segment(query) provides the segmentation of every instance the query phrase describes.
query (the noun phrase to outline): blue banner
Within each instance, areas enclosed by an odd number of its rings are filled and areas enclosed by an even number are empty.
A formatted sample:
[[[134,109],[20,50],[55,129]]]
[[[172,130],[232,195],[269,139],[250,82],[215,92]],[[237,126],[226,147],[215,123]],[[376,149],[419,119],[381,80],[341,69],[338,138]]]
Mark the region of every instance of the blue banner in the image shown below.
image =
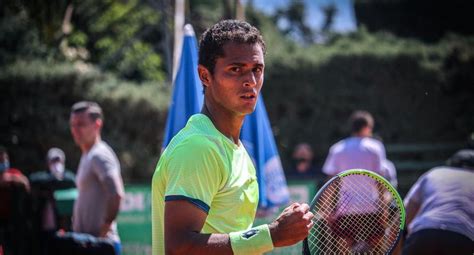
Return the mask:
[[[193,29],[191,25],[187,24],[184,28],[184,35],[182,51],[178,70],[174,84],[172,99],[169,109],[162,148],[166,147],[174,135],[178,133],[185,125],[190,116],[201,111],[203,100],[203,91],[201,82],[199,78],[197,69],[198,63],[198,52],[197,43]]]
[[[273,134],[264,104],[263,98],[260,93],[257,103],[255,111],[246,117],[241,132],[241,140],[252,158],[257,170],[257,177],[259,184],[259,190],[260,196],[259,205],[262,209],[281,205],[289,202],[289,193],[286,181],[281,162],[275,142]]]

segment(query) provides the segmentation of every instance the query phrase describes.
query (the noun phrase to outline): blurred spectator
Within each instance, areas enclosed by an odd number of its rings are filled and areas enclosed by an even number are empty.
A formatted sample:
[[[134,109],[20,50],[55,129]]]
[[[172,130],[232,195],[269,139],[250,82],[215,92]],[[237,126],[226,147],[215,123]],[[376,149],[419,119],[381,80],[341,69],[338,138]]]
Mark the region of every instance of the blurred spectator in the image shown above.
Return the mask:
[[[46,231],[55,231],[59,229],[67,230],[71,230],[70,221],[70,217],[72,216],[72,212],[63,216],[59,214],[54,194],[56,191],[75,188],[75,175],[70,171],[65,169],[65,160],[66,160],[64,152],[58,148],[52,148],[48,151],[46,159],[48,167],[48,171],[37,172],[30,175],[29,179],[32,187],[32,193],[35,201],[36,209],[40,218],[41,230]]]
[[[1,181],[2,187],[7,186],[17,186],[22,188],[26,191],[30,191],[30,187],[28,179],[23,175],[21,171],[15,168],[10,168],[10,162],[8,153],[6,149],[2,146],[0,146],[0,169]]]
[[[116,218],[119,211],[120,203],[124,193],[123,183],[120,171],[120,164],[116,155],[110,146],[101,139],[101,130],[103,126],[103,117],[102,110],[97,103],[84,101],[76,103],[72,107],[70,117],[70,124],[71,132],[75,142],[81,150],[82,154],[77,172],[77,177],[76,182],[79,194],[74,206],[73,221],[73,229],[75,232],[86,233],[98,237],[104,237],[114,241],[117,254],[119,254],[121,249],[120,240],[117,229]]]
[[[74,175],[71,171],[65,170],[65,160],[66,160],[64,152],[61,149],[57,148],[52,148],[48,150],[47,157],[47,161],[49,172],[54,179],[57,180],[74,180]]]
[[[60,148],[52,148],[47,152],[46,162],[48,167],[48,171],[43,171],[34,173],[29,176],[32,189],[33,207],[35,217],[34,221],[34,225],[37,231],[39,238],[39,246],[42,254],[51,254],[53,249],[52,246],[52,240],[57,230],[71,231],[71,222],[72,210],[65,212],[58,210],[58,202],[55,198],[55,192],[75,188],[75,178],[73,173],[65,169],[65,154]]]
[[[434,255],[443,254],[472,255],[474,251],[474,157],[474,150],[461,150],[454,154],[448,161],[448,166],[438,167],[432,169],[419,178],[417,182],[411,188],[404,201],[406,208],[408,236],[403,248],[403,255],[421,255],[425,254]]]
[[[314,157],[313,151],[310,145],[306,143],[300,143],[296,145],[292,155],[292,164],[288,175],[295,177],[299,177],[314,176],[315,174],[313,159]]]
[[[382,165],[383,160],[386,158],[385,149],[382,143],[372,137],[372,133],[374,125],[374,120],[370,113],[363,111],[356,111],[349,117],[349,122],[351,130],[351,135],[350,137],[340,141],[331,147],[323,167],[323,173],[329,176],[334,176],[345,170],[358,168],[372,171],[384,176]]]
[[[26,254],[27,233],[27,221],[29,209],[29,196],[28,196],[30,188],[28,180],[21,172],[20,170],[10,167],[10,162],[7,150],[2,146],[0,146],[0,250],[5,254]]]
[[[321,169],[316,166],[314,160],[314,154],[311,145],[304,143],[300,143],[296,145],[292,155],[291,162],[291,166],[287,174],[288,178],[303,179],[315,179],[316,188],[321,187],[325,179],[325,175],[321,171]]]

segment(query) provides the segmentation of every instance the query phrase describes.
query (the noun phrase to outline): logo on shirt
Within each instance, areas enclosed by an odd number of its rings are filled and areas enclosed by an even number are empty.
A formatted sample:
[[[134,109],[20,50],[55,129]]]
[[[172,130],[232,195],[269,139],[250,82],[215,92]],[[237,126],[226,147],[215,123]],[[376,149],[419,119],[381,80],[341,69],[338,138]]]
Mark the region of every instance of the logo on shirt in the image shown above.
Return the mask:
[[[250,238],[255,235],[260,231],[257,229],[253,229],[249,230],[241,234],[242,238],[246,239],[250,239]]]

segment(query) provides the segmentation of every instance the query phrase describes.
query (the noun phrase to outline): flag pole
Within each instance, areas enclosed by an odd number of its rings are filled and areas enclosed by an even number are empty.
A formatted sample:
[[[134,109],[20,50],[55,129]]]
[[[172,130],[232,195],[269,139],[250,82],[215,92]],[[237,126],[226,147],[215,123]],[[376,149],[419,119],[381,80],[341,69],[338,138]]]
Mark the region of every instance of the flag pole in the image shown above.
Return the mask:
[[[172,74],[173,72],[172,80],[174,84],[181,54],[183,39],[183,30],[185,19],[185,0],[175,0],[175,4],[174,27],[174,36],[173,59]]]

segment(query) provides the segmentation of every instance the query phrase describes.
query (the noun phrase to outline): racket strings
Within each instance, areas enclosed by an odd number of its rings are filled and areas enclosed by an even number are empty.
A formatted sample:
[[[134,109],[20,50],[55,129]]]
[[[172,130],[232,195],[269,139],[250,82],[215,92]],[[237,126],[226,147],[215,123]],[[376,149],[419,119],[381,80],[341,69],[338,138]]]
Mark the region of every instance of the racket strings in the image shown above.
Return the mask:
[[[340,179],[336,180],[327,187],[321,195],[311,211],[315,214],[315,225],[311,230],[308,239],[309,247],[312,254],[384,254],[388,252],[398,236],[400,221],[400,210],[393,201],[394,197],[385,186],[383,186],[368,176],[362,175],[350,175]]]

